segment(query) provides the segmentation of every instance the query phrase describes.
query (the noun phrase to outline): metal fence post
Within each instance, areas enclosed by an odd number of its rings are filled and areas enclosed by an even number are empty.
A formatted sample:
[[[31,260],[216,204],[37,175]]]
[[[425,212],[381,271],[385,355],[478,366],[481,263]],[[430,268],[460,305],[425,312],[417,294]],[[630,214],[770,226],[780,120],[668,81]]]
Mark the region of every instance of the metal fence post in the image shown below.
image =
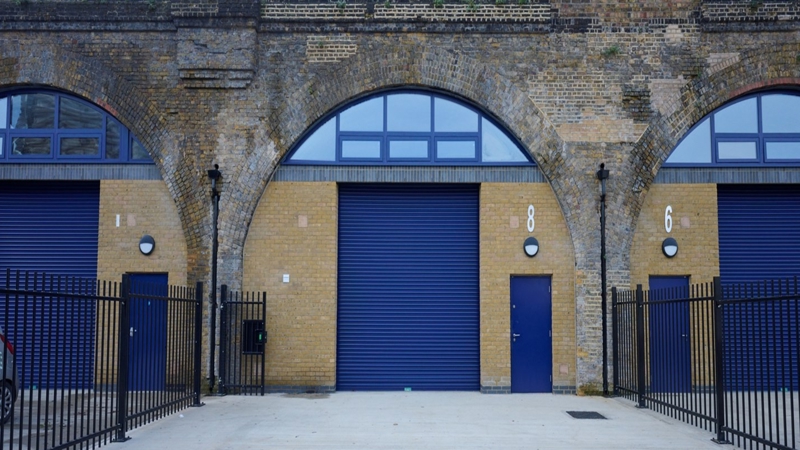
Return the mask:
[[[117,377],[117,435],[113,442],[123,442],[129,439],[126,435],[127,423],[127,411],[128,407],[127,403],[129,360],[129,337],[131,332],[130,325],[130,280],[129,275],[123,274],[120,291],[119,312],[118,352]]]
[[[636,291],[636,328],[637,350],[637,386],[638,408],[646,408],[644,399],[645,395],[645,344],[644,321],[644,298],[642,285],[638,283]]]
[[[723,378],[723,320],[722,289],[721,281],[720,277],[714,277],[713,281],[714,297],[713,313],[714,327],[714,360],[715,402],[716,436],[712,441],[721,444],[728,444],[723,429],[726,423],[725,410],[725,394]]]
[[[202,342],[203,288],[202,282],[196,282],[195,297],[196,302],[195,306],[194,335],[194,368],[193,389],[194,397],[192,406],[197,407],[205,405],[200,402],[201,388],[201,364]]]
[[[227,372],[228,342],[228,323],[227,310],[226,306],[228,293],[228,285],[222,284],[220,291],[220,301],[219,305],[220,313],[220,339],[219,343],[220,347],[219,358],[219,373],[218,394],[223,395],[227,395],[227,384],[226,386]]]
[[[264,348],[261,355],[262,366],[261,375],[261,380],[260,394],[263,396],[265,392],[265,383],[266,361],[266,338],[264,342]],[[265,338],[267,334],[266,324],[267,324],[266,314],[267,300],[267,296],[266,292],[262,292],[262,322],[264,325]]]
[[[619,358],[618,339],[618,330],[617,291],[617,287],[612,287],[611,291],[612,297],[612,306],[611,310],[612,326],[612,352],[613,376],[612,380],[613,388],[613,395],[615,396],[619,395],[618,393],[619,375],[618,377],[619,370],[619,366],[618,362]]]

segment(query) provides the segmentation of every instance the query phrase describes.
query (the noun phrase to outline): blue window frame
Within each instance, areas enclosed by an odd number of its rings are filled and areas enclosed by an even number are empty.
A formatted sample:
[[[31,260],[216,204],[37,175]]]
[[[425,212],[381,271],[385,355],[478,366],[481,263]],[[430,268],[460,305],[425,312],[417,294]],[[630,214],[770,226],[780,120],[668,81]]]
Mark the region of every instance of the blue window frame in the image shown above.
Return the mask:
[[[283,164],[330,165],[535,165],[525,150],[491,119],[475,108],[459,100],[428,91],[403,89],[383,92],[355,101],[322,119],[284,159]]]
[[[0,163],[134,163],[153,164],[148,152],[126,127],[100,108],[88,102],[70,95],[55,91],[38,89],[26,89],[0,92]]]
[[[679,143],[665,162],[664,166],[685,167],[720,166],[720,167],[769,165],[776,166],[800,166],[800,123],[797,119],[800,115],[800,93],[791,91],[769,91],[743,97],[727,104],[709,114],[696,124]]]

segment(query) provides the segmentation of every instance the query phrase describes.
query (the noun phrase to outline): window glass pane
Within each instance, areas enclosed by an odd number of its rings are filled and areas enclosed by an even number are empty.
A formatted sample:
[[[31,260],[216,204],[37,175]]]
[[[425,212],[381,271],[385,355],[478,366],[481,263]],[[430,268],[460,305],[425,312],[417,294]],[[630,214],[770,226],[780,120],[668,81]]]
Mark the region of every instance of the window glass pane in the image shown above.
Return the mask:
[[[64,129],[97,129],[102,128],[103,114],[86,104],[67,98],[60,98],[59,119],[59,128]]]
[[[105,159],[119,159],[120,151],[120,126],[116,121],[108,119],[106,127],[106,140]]]
[[[434,128],[436,132],[478,132],[478,114],[457,103],[439,98],[434,98],[434,107],[435,121]]]
[[[356,105],[340,113],[340,131],[383,131],[383,97],[378,97]]]
[[[5,129],[7,126],[7,98],[4,98],[0,99],[0,129]]]
[[[800,133],[800,123],[797,119],[800,114],[800,97],[792,95],[778,94],[772,95],[764,95],[762,98],[762,128],[764,133]]]
[[[150,159],[149,154],[145,148],[136,140],[132,138],[131,152],[133,160],[143,160]]]
[[[668,158],[666,163],[711,163],[711,150],[710,119],[705,119],[686,136],[678,145]]]
[[[336,122],[334,117],[329,120],[308,137],[295,152],[290,159],[290,161],[335,161],[336,157],[335,145],[336,139]]]
[[[766,156],[767,160],[800,160],[800,142],[766,142]]]
[[[757,114],[757,98],[752,98],[731,105],[719,111],[714,114],[715,128],[716,133],[758,133]]]
[[[366,158],[377,159],[381,158],[381,141],[366,141],[344,140],[342,143],[342,158]]]
[[[755,142],[718,142],[718,159],[723,160],[756,159],[756,146]]]
[[[390,141],[389,146],[389,158],[404,158],[425,159],[429,159],[428,146],[428,141],[414,141],[401,140],[397,141]]]
[[[51,139],[48,137],[17,137],[12,139],[12,149],[11,151],[13,155],[51,155]]]
[[[66,138],[62,137],[60,140],[59,154],[63,156],[99,156],[100,152],[100,138],[74,137]]]
[[[4,141],[4,137],[2,136],[0,136],[0,157],[4,156],[4,145],[3,147]]]
[[[442,159],[475,159],[476,155],[476,146],[474,141],[437,141],[437,158]]]
[[[431,132],[431,97],[427,95],[413,94],[396,94],[387,96],[387,131],[406,131],[427,132]]]
[[[484,118],[482,121],[482,140],[481,144],[482,152],[482,162],[527,162],[528,160],[523,154],[520,148],[511,141],[508,136],[490,122]]]
[[[54,128],[55,106],[54,96],[46,94],[24,94],[11,97],[11,128],[20,129],[31,129]]]

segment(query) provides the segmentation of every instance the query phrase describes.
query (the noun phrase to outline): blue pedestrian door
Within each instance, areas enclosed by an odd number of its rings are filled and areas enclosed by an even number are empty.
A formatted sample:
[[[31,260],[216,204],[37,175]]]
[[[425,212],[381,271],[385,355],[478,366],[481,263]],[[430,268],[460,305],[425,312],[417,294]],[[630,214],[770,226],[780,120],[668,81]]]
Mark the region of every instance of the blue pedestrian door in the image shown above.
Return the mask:
[[[668,302],[675,299],[685,299],[689,297],[689,278],[685,276],[651,276],[649,280],[650,292],[648,313],[649,313],[651,388],[652,392],[691,392],[691,346],[689,302]]]
[[[153,273],[130,274],[131,292],[130,317],[130,327],[128,385],[129,389],[137,391],[146,390],[164,390],[165,386],[166,367],[167,301],[162,298],[168,295],[168,275]]]
[[[540,276],[511,276],[511,389],[513,393],[535,393],[552,392],[552,329],[551,282],[550,277]]]

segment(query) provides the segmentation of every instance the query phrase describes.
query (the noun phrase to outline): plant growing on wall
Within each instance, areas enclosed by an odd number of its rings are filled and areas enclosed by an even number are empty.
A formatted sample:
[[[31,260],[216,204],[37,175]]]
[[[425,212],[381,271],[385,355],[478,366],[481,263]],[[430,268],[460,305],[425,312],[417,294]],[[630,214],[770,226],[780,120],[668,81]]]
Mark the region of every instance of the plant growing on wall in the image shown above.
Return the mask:
[[[470,12],[475,12],[478,10],[478,6],[475,0],[466,0],[466,9]]]
[[[617,56],[621,54],[621,50],[619,46],[615,44],[614,44],[602,51],[602,55],[605,57],[613,57]]]
[[[443,0],[433,0],[433,7],[436,8],[442,8],[443,6]]]

